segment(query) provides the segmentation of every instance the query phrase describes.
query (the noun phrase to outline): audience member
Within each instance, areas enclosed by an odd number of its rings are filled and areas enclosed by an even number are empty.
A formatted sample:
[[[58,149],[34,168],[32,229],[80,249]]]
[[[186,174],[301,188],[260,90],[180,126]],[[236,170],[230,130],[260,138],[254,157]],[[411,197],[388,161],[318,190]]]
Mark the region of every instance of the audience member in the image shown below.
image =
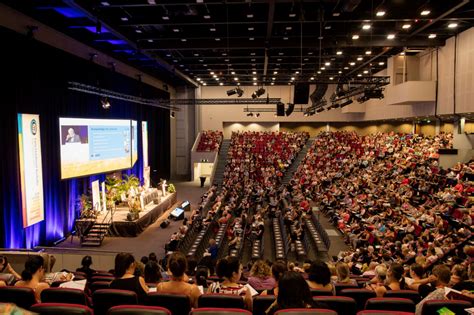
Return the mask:
[[[83,257],[81,263],[81,267],[76,269],[77,272],[81,272],[85,274],[86,274],[88,280],[90,280],[96,271],[90,267],[93,264],[92,257],[88,255]]]
[[[147,293],[149,289],[145,282],[144,278],[135,275],[137,264],[132,254],[126,253],[118,253],[115,258],[115,278],[110,284],[110,288],[114,289],[127,290],[135,292],[142,303],[145,301]]]
[[[21,280],[15,283],[15,286],[26,287],[32,288],[34,291],[37,302],[41,302],[41,293],[44,289],[49,288],[48,284],[42,281],[45,275],[44,260],[42,256],[36,255],[31,255],[25,263],[25,268],[21,274]]]
[[[275,279],[271,277],[271,269],[269,265],[265,261],[261,260],[257,260],[253,265],[250,271],[250,277],[248,277],[248,284],[258,291],[261,290],[273,288],[275,285]]]

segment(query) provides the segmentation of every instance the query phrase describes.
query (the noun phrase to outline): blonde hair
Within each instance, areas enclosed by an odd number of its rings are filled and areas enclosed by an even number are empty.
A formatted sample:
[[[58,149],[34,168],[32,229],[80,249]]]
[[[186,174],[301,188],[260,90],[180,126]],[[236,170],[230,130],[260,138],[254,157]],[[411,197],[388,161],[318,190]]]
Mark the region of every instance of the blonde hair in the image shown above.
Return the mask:
[[[265,261],[261,260],[257,260],[253,265],[250,271],[251,276],[252,276],[260,278],[265,278],[271,276],[271,268]]]
[[[350,273],[348,265],[345,263],[337,263],[336,266],[336,270],[339,282],[340,281],[342,281],[348,279]]]

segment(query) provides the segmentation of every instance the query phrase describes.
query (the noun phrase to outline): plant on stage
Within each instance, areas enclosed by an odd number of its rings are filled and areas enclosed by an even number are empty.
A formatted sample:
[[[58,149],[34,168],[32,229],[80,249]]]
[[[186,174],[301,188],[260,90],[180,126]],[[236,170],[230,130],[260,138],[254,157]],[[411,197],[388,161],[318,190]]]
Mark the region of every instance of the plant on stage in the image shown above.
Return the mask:
[[[122,190],[121,180],[115,177],[107,177],[105,183],[106,189],[107,207],[109,208],[113,208],[112,203],[116,204],[121,202],[121,198]]]
[[[176,189],[174,185],[170,183],[171,184],[168,184],[167,192],[169,193],[173,193],[176,192]]]
[[[131,220],[129,221],[135,220],[139,218],[139,213],[141,210],[141,205],[139,197],[135,195],[135,196],[130,195],[127,200],[127,201],[129,208],[129,212],[131,212],[127,215],[127,219]]]
[[[94,218],[94,220],[97,216],[97,211],[94,210],[90,196],[83,194],[80,197],[79,203],[80,207],[80,217],[81,219]]]
[[[132,190],[133,191],[132,195],[134,194],[136,190],[140,185],[140,180],[133,174],[129,175],[131,176],[124,175],[124,179],[122,181],[122,191],[126,193],[126,194],[130,194]]]

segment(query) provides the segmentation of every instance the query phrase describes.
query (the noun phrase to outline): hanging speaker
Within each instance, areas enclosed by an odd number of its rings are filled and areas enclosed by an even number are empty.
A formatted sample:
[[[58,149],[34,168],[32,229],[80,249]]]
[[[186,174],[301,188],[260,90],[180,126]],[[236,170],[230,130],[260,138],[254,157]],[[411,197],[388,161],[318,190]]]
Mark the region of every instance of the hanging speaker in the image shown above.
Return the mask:
[[[294,110],[294,107],[295,105],[291,103],[289,103],[287,108],[286,111],[286,116],[290,116]]]
[[[280,102],[279,101],[276,105],[277,116],[285,116],[285,110],[284,103]]]
[[[294,97],[293,104],[304,104],[304,105],[308,104],[309,96],[309,84],[303,83],[299,83],[295,85],[294,93]]]

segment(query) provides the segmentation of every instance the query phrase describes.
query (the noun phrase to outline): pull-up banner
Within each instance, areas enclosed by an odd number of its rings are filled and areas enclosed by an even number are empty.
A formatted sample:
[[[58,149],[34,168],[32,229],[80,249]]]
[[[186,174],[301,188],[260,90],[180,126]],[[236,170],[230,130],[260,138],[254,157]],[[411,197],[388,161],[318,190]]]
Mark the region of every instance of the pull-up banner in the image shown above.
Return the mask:
[[[44,220],[43,180],[42,175],[41,143],[40,130],[39,115],[31,114],[23,114],[19,113],[17,116],[18,120],[19,157],[20,165],[21,190],[22,202],[23,227],[27,227]]]

